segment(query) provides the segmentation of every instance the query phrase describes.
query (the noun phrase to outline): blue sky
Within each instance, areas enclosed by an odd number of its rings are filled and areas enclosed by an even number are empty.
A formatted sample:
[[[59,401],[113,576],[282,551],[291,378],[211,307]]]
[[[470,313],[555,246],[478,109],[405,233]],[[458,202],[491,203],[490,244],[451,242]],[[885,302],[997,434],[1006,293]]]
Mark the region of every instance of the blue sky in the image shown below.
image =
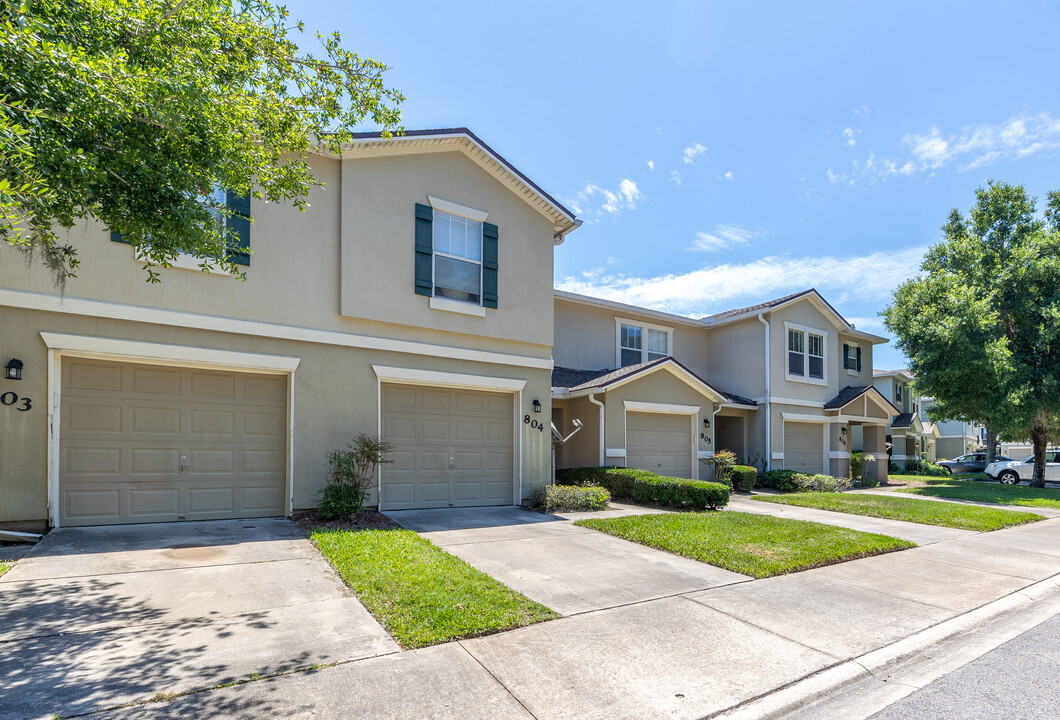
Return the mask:
[[[388,82],[408,96],[403,111],[405,128],[468,127],[586,221],[556,252],[555,285],[578,292],[698,317],[811,287],[817,288],[860,329],[886,335],[877,315],[898,283],[915,273],[925,248],[940,238],[939,228],[952,206],[968,210],[975,190],[990,178],[1024,184],[1036,196],[1060,187],[1060,42],[1060,6],[1049,2],[561,2],[361,3],[303,0],[290,8],[310,29],[341,30],[345,46],[391,65]],[[892,369],[906,363],[892,345],[876,348],[875,367]]]

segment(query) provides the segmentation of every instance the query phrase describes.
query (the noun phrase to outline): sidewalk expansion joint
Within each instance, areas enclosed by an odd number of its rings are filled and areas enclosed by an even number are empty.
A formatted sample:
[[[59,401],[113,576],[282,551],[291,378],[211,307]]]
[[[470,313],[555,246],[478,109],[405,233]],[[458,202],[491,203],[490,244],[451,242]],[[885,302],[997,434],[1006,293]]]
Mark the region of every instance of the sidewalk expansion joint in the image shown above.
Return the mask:
[[[455,643],[484,670],[500,687],[504,688],[505,692],[532,718],[538,720],[538,716],[533,713],[514,692],[497,677],[490,668],[489,668],[463,644],[463,640],[459,640]]]
[[[199,565],[190,565],[182,567],[148,568],[136,570],[126,570],[110,572],[99,572],[75,575],[61,575],[52,577],[27,579],[23,580],[15,579],[5,581],[11,584],[22,583],[42,583],[83,578],[109,577],[119,575],[137,575],[141,574],[182,570],[193,570],[209,568],[232,567],[247,565],[257,565],[278,562],[287,562],[300,560],[304,561],[314,559],[310,557],[279,558]]]

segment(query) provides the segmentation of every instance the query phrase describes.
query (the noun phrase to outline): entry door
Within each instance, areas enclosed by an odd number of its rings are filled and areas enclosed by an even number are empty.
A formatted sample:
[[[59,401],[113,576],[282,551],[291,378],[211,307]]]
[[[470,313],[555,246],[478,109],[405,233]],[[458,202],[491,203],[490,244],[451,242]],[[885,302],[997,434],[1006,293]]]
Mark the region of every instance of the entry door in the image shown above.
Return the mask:
[[[383,464],[381,508],[386,509],[430,508],[513,504],[514,450],[514,400],[512,394],[423,386],[384,384],[382,388],[382,438],[393,444],[392,463]]]
[[[686,478],[692,478],[692,440],[691,419],[689,415],[627,412],[626,420],[627,467],[648,470],[663,476]]]

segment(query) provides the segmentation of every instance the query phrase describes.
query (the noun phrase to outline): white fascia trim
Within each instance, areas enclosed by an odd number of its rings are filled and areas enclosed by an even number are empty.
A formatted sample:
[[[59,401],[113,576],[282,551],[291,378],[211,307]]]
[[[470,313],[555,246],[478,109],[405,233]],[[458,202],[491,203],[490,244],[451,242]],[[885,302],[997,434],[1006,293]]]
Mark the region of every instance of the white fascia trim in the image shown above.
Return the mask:
[[[623,404],[626,411],[665,414],[676,414],[695,415],[700,412],[702,406],[695,406],[646,402],[624,400]]]
[[[625,459],[626,457],[626,450],[622,448],[609,448],[605,450],[605,457]]]
[[[836,421],[835,419],[816,415],[789,413],[783,412],[781,413],[783,421],[810,423],[828,424]]]
[[[462,314],[484,318],[486,315],[486,310],[484,306],[443,298],[435,297],[431,297],[429,301],[429,306],[431,309]]]
[[[737,403],[721,403],[718,409],[727,408],[738,410],[746,410],[757,411],[760,406],[758,405],[748,405]]]
[[[287,373],[295,371],[300,363],[299,357],[271,355],[195,347],[97,337],[41,332],[41,336],[49,349],[58,351],[65,355],[80,355],[105,358],[110,357],[127,361],[132,360],[156,364],[162,363],[169,364],[233,368],[255,372]]]
[[[480,222],[484,222],[490,213],[453,202],[438,198],[428,195],[428,199],[433,209],[464,217]]]
[[[428,370],[372,365],[373,370],[381,382],[452,387],[458,388],[512,392],[520,391],[528,384],[525,379],[504,378],[454,373]]]
[[[803,407],[824,408],[825,403],[822,401],[817,401],[803,400],[791,398],[770,396],[767,401],[773,404],[782,404]],[[756,402],[764,402],[766,398],[756,398]]]
[[[55,312],[73,315],[103,318],[271,338],[469,361],[538,369],[553,369],[553,359],[541,358],[469,349],[443,345],[354,334],[206,315],[138,306],[29,292],[0,289],[0,306]]]
[[[833,422],[847,423],[848,422],[855,422],[864,425],[885,426],[889,425],[889,420],[866,416],[841,415],[833,420]]]
[[[562,290],[554,289],[554,298],[561,300],[594,307],[641,315],[659,320],[701,328],[705,326],[703,322],[695,319],[640,307],[624,303],[620,303]]]
[[[829,451],[829,459],[847,459],[851,458],[851,453],[844,451]]]

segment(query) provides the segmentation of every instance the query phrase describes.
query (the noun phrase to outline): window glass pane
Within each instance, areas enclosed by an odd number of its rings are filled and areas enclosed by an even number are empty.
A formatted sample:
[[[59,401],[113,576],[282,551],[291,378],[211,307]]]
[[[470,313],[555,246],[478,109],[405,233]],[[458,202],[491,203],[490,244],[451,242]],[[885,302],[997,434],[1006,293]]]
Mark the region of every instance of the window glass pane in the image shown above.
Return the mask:
[[[482,257],[482,223],[470,220],[466,221],[466,257],[472,260],[481,261]]]
[[[803,352],[803,344],[804,334],[800,331],[789,330],[789,350],[800,353]]]
[[[452,231],[451,238],[451,247],[450,254],[461,257],[467,257],[466,250],[466,219],[456,216],[451,216]]]
[[[621,327],[621,347],[639,350],[642,349],[642,328],[638,326],[631,326],[622,324]]]
[[[649,351],[647,354],[647,360],[651,361],[652,360],[656,360],[662,358],[668,357],[668,353],[655,353]]]
[[[435,296],[479,304],[480,303],[481,265],[445,257],[435,256]]]
[[[664,356],[669,354],[668,343],[668,333],[665,331],[650,329],[647,332],[647,349],[650,354],[655,353]]]
[[[802,376],[804,373],[803,369],[804,365],[804,355],[800,352],[789,352],[789,374]]]
[[[816,356],[823,356],[823,337],[818,335],[810,334],[809,337],[809,354]]]
[[[823,358],[812,355],[809,358],[809,376],[813,378],[823,378]]]
[[[640,350],[623,349],[621,352],[621,363],[623,367],[640,363],[642,359]]]
[[[449,254],[451,246],[450,239],[451,230],[450,225],[450,215],[446,213],[435,211],[433,222],[434,244],[434,251]]]

